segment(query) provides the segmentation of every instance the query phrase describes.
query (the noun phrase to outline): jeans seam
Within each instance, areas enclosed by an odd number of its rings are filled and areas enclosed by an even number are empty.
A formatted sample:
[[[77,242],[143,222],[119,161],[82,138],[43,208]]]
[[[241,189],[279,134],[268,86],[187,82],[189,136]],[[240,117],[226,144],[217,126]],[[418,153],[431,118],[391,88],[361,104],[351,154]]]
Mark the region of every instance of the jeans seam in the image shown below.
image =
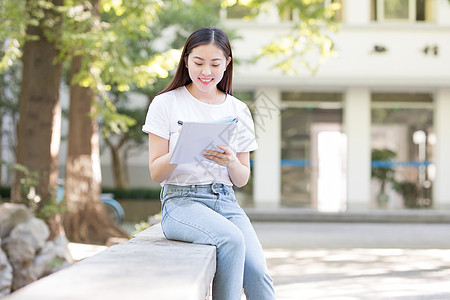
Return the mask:
[[[168,217],[175,222],[179,223],[180,224],[185,225],[192,228],[197,230],[203,233],[208,236],[212,241],[213,239],[214,245],[216,245],[218,244],[215,238],[208,233],[208,232],[201,228],[195,226],[184,221],[181,221],[176,219],[169,214],[171,213],[166,213],[167,218]]]

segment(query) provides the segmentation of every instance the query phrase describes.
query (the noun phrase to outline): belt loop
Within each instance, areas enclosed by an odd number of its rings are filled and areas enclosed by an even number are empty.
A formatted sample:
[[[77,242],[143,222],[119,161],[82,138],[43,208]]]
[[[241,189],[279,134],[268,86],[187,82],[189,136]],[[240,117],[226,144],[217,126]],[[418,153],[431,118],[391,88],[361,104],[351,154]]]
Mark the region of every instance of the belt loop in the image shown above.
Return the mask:
[[[224,193],[227,195],[231,194],[230,193],[229,187],[227,185],[223,184]]]
[[[161,188],[160,193],[160,200],[164,199],[163,198],[164,193],[164,189],[165,185],[164,184]]]

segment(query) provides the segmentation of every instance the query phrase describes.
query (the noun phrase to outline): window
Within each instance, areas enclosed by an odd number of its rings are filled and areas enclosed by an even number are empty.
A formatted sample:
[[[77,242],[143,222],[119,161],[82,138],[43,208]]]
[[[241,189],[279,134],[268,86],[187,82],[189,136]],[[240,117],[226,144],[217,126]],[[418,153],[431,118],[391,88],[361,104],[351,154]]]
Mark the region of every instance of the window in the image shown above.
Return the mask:
[[[324,5],[324,7],[328,9],[333,8],[334,13],[332,19],[333,21],[338,22],[342,22],[343,20],[342,5],[343,0],[322,0],[323,4],[317,3],[316,5]],[[280,11],[280,19],[283,21],[298,21],[299,19],[299,10],[303,8],[300,7],[292,7],[284,9],[281,13]],[[318,7],[321,8],[320,6]]]
[[[432,188],[434,180],[434,152],[435,136],[433,128],[433,99],[432,94],[388,93],[372,93],[372,120],[371,137],[372,159],[372,199],[373,207],[383,208],[429,208],[433,206],[432,193]]]
[[[298,92],[288,91],[282,92],[281,131],[281,205],[288,207],[313,208],[322,211],[338,211],[345,210],[344,204],[346,187],[344,162],[346,154],[344,147],[345,139],[342,130],[342,93],[306,92]]]
[[[231,6],[226,9],[226,18],[231,19],[242,19],[247,16],[251,14],[251,9],[244,5],[236,4],[232,6]]]
[[[433,4],[431,0],[371,0],[371,18],[373,21],[386,22],[405,22],[428,21],[432,21]]]

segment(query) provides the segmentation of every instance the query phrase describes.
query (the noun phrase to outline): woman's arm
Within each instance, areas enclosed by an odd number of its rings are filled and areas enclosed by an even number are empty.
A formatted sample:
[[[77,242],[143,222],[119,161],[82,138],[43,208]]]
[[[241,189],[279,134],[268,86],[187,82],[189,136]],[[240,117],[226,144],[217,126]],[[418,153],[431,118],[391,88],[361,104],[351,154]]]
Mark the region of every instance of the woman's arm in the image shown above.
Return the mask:
[[[150,173],[152,180],[160,183],[166,179],[170,176],[177,166],[176,164],[169,164],[169,162],[171,155],[169,151],[169,141],[163,138],[149,132],[149,167]]]
[[[240,188],[247,184],[250,174],[250,157],[249,152],[239,152],[235,155],[228,147],[219,145],[220,146],[216,146],[225,152],[223,153],[217,151],[209,150],[204,151],[209,154],[203,154],[204,157],[217,163],[223,166],[227,167],[230,178],[233,184]]]
[[[240,188],[246,185],[249,179],[250,175],[250,161],[249,156],[250,158],[249,152],[240,152],[236,154],[237,161],[229,164],[228,169],[229,174],[232,182],[239,188]]]

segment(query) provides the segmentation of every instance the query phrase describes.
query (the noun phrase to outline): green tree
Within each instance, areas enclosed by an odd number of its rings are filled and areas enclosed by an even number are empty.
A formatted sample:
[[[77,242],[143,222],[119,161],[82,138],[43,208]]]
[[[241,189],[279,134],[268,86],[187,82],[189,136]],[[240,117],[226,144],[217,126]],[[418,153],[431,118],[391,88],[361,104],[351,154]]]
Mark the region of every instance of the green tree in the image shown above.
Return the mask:
[[[103,242],[111,233],[107,231],[115,226],[105,226],[103,211],[99,205],[100,187],[100,166],[98,148],[97,115],[102,114],[110,123],[115,122],[115,130],[123,130],[132,123],[130,118],[117,115],[114,107],[107,97],[108,86],[105,81],[114,82],[121,90],[127,90],[130,83],[136,81],[142,84],[158,76],[166,76],[166,59],[168,55],[164,53],[144,58],[138,62],[129,60],[127,41],[134,39],[152,39],[150,27],[157,21],[156,16],[160,1],[143,0],[128,2],[105,0],[101,2],[96,1],[66,0],[63,7],[62,2],[27,0],[23,6],[14,6],[13,1],[5,0],[12,16],[29,16],[32,20],[25,25],[26,30],[11,31],[11,35],[22,47],[16,47],[23,51],[23,74],[20,105],[21,121],[19,125],[17,161],[32,171],[39,171],[41,180],[37,187],[38,193],[43,200],[52,199],[56,186],[57,173],[56,156],[58,152],[60,136],[60,119],[61,112],[58,100],[62,61],[70,62],[71,102],[68,165],[66,184],[66,199],[70,212],[64,216],[68,236],[78,241]],[[8,34],[13,24],[17,24],[14,18],[8,23],[9,27],[2,23],[0,40],[9,41],[13,40]],[[13,189],[13,201],[19,202],[23,197],[19,189],[20,174],[16,173],[16,179]],[[9,65],[13,58],[9,47],[2,58],[3,66]],[[2,15],[9,16],[8,12],[2,10]],[[101,96],[102,101],[98,101],[97,95]]]
[[[260,53],[255,58],[256,60],[267,58],[271,61],[273,69],[280,69],[284,72],[290,74],[295,74],[303,67],[315,74],[319,69],[322,63],[328,58],[336,54],[333,41],[331,36],[338,28],[338,23],[335,16],[336,12],[341,9],[340,1],[331,1],[328,6],[324,0],[281,0],[277,1],[269,0],[225,0],[221,2],[224,9],[238,5],[248,7],[247,13],[247,17],[251,18],[269,9],[276,9],[281,17],[285,16],[292,21],[292,26],[287,34],[275,40],[271,41],[265,46],[260,49]]]
[[[26,6],[25,8],[26,1],[22,0],[18,1],[12,0],[1,0],[0,11],[0,47],[1,51],[0,64],[0,73],[13,66],[14,62],[20,59],[22,52],[21,48],[23,44],[26,33],[26,28],[28,24],[33,23],[37,24],[35,18],[30,18],[26,13]]]
[[[138,108],[130,109],[125,107],[121,107],[117,109],[119,113],[124,114],[136,120],[135,124],[129,127],[127,131],[112,135],[105,134],[104,140],[111,154],[111,163],[113,170],[113,177],[116,188],[123,189],[129,189],[128,158],[135,152],[143,148],[146,144],[145,136],[142,134],[141,127],[145,118],[145,108]]]

